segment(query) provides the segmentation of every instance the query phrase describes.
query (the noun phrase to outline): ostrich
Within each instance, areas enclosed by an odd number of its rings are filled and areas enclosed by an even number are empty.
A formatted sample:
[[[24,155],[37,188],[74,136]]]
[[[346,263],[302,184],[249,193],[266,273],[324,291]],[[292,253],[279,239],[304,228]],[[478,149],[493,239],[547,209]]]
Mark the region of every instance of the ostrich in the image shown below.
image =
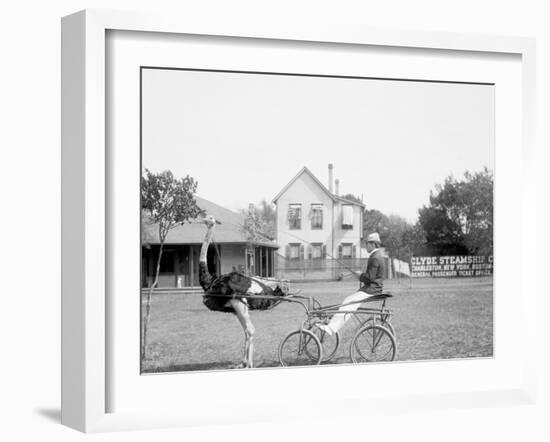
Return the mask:
[[[260,298],[264,296],[277,296],[284,297],[284,293],[278,285],[273,287],[273,282],[256,277],[252,278],[236,271],[218,276],[209,274],[207,262],[207,253],[209,245],[212,240],[215,225],[217,221],[211,216],[207,216],[204,221],[207,227],[207,232],[201,247],[199,263],[199,282],[204,291],[203,298],[204,305],[210,310],[235,314],[244,330],[245,337],[243,362],[235,368],[253,368],[253,338],[255,330],[250,318],[249,310],[266,310],[277,304],[279,300]],[[238,297],[246,294],[247,298]],[[254,300],[253,296],[260,297]]]

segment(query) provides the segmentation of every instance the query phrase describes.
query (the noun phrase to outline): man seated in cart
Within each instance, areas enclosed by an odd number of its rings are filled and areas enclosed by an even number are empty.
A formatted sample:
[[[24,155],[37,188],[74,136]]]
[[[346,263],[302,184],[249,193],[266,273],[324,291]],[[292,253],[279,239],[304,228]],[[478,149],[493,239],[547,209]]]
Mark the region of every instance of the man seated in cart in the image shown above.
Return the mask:
[[[372,233],[367,236],[367,251],[369,254],[366,271],[364,273],[358,272],[354,273],[363,284],[358,291],[346,297],[338,311],[341,312],[353,312],[357,310],[362,302],[373,296],[383,293],[383,280],[385,273],[385,265],[384,258],[380,249],[381,243],[380,238],[378,233]],[[339,331],[340,329],[351,315],[343,313],[335,313],[328,324],[316,324],[320,329],[331,335]]]

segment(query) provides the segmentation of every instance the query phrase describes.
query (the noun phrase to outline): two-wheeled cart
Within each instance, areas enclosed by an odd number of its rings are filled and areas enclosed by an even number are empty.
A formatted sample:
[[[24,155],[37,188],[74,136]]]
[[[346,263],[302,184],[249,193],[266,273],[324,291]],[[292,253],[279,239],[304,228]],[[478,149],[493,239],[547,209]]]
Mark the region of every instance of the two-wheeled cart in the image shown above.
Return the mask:
[[[322,306],[315,298],[297,295],[290,295],[284,298],[285,301],[298,303],[304,308],[306,316],[299,329],[291,332],[283,339],[279,346],[278,354],[281,365],[288,366],[317,365],[331,360],[335,355],[341,343],[341,336],[337,333],[330,335],[317,326],[320,323],[327,323],[332,316],[340,314],[349,315],[349,319],[356,323],[355,331],[349,346],[349,357],[352,363],[390,361],[396,358],[397,351],[396,336],[394,328],[390,322],[392,313],[386,306],[386,300],[392,296],[389,292],[384,292],[378,295],[371,296],[365,300],[344,304]],[[341,306],[359,303],[359,307],[353,311],[340,311]],[[369,307],[365,305],[381,301],[381,306]]]

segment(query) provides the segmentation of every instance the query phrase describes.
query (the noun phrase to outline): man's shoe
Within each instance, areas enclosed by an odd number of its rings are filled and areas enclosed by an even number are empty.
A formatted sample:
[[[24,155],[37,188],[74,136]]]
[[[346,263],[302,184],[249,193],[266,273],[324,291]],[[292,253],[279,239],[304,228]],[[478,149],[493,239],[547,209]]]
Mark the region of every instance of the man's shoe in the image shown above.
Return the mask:
[[[330,336],[331,336],[335,333],[334,332],[328,324],[319,323],[315,323],[316,327],[320,329],[322,331],[326,333]]]

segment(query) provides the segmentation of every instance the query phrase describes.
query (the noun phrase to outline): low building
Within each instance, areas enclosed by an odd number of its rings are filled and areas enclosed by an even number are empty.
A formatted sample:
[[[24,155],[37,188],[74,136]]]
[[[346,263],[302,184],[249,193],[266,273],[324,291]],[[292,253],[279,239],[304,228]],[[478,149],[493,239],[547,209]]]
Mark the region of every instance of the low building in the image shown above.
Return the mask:
[[[361,202],[344,198],[339,195],[339,180],[333,181],[333,169],[330,163],[328,172],[329,178],[327,187],[305,166],[272,200],[277,207],[276,240],[280,247],[280,253],[284,254],[278,261],[278,277],[294,279],[329,279],[338,278],[347,267],[360,269],[365,264],[367,256],[366,250],[362,246],[363,220],[365,205]]]
[[[244,216],[202,198],[196,197],[197,204],[200,208],[220,222],[215,228],[213,241],[208,250],[207,259],[210,274],[221,274],[235,270],[250,275],[273,277],[275,272],[275,252],[279,246],[273,241],[248,241],[242,229]],[[198,272],[200,252],[207,228],[200,220],[176,227],[169,232],[164,246],[160,267],[158,288],[179,288],[199,286]],[[141,227],[145,233],[142,242],[142,287],[150,287],[154,281],[160,245],[157,226],[153,225]]]

